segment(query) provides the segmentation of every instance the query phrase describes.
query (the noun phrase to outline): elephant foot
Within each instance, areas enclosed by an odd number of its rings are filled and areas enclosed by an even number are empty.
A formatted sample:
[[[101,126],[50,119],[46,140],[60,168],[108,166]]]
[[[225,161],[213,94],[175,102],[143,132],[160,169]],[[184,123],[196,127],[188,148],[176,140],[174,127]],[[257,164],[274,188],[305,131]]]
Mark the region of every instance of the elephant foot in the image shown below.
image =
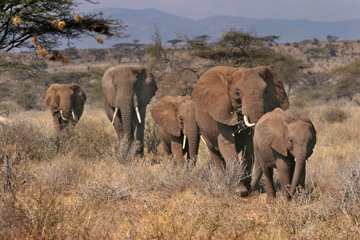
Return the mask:
[[[240,194],[241,197],[247,197],[249,196],[249,192],[248,190],[243,183],[239,183],[241,184],[236,188],[235,192],[239,194]]]

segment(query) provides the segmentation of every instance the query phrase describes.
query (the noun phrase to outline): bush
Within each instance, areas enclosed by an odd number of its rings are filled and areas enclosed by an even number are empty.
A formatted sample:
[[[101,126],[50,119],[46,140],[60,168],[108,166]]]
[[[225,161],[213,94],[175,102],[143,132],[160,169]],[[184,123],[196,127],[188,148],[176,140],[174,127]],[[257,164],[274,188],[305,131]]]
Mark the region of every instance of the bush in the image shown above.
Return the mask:
[[[324,114],[324,119],[325,117],[326,122],[330,123],[341,122],[345,121],[348,117],[348,114],[344,111],[341,109],[337,107],[332,107],[328,109],[327,109]]]
[[[155,122],[151,119],[146,119],[145,125],[146,125],[144,132],[144,148],[146,148],[148,153],[151,153],[158,154],[158,147],[160,143],[160,139],[157,132],[157,128]]]

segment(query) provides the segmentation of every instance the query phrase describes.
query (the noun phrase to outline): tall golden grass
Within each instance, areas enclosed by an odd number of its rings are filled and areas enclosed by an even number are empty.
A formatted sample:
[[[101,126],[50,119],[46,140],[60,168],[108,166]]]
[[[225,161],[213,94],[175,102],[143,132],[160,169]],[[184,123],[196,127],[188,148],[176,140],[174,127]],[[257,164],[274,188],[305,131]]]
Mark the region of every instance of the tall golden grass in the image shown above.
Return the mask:
[[[273,204],[266,204],[264,194],[257,192],[246,198],[241,198],[231,190],[228,173],[223,177],[219,176],[208,162],[208,154],[205,146],[201,145],[198,162],[195,168],[189,169],[175,166],[171,157],[162,156],[161,145],[157,154],[149,153],[142,159],[134,155],[126,158],[122,154],[123,142],[118,143],[114,130],[102,109],[87,107],[77,126],[57,136],[53,129],[51,115],[47,112],[33,111],[11,115],[13,126],[0,126],[0,175],[0,239],[7,239],[357,239],[360,233],[360,107],[352,102],[334,102],[298,110],[310,116],[317,130],[318,140],[313,156],[308,160],[307,169],[306,189],[289,202],[279,194]],[[344,111],[347,117],[341,122],[328,122],[325,117],[330,108]],[[148,135],[157,131],[148,131]]]

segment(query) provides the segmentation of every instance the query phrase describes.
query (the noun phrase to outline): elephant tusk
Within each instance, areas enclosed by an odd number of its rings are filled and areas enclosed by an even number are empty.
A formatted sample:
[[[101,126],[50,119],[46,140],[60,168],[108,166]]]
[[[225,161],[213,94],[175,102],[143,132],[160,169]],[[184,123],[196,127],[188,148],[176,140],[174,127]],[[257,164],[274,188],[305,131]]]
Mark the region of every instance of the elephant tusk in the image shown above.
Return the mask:
[[[114,123],[118,110],[118,108],[115,108],[115,110],[111,124],[115,124]]]
[[[141,120],[139,111],[138,107],[135,107],[136,114],[139,122],[141,125]]]
[[[252,127],[256,124],[254,123],[251,124],[249,121],[247,116],[245,114],[244,116],[244,121],[246,126],[248,127]]]
[[[77,118],[72,110],[72,116],[75,121],[77,120]]]
[[[207,145],[202,135],[200,137],[202,141],[203,141],[206,146],[207,146]]]
[[[66,119],[63,115],[62,110],[58,110],[60,111],[61,118],[65,121],[68,121],[68,119]]]
[[[296,158],[294,158],[295,163],[296,162]]]
[[[186,141],[186,135],[184,135],[183,142],[183,149],[185,149]]]

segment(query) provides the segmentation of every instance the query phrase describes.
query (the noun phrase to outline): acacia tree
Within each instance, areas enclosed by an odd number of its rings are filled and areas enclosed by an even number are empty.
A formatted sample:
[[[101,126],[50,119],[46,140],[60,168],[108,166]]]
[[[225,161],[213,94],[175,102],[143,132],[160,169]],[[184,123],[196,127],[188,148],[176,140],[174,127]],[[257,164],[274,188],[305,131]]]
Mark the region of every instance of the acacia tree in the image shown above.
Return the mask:
[[[334,89],[336,97],[340,98],[341,97],[347,97],[352,98],[355,94],[360,92],[360,61],[357,61],[335,69],[331,72],[333,75],[339,78],[338,82],[335,85]]]
[[[121,20],[117,19],[104,18],[102,13],[77,14],[76,11],[80,4],[78,0],[12,0],[10,1],[0,1],[0,53],[5,53],[17,48],[32,48],[36,47],[39,55],[48,56],[48,51],[61,44],[61,39],[67,39],[70,46],[71,39],[79,38],[85,35],[93,36],[98,43],[103,43],[103,39],[99,36],[105,36],[106,38],[119,37],[124,37],[125,35],[123,31],[126,27]],[[59,51],[53,52],[53,60],[60,58]],[[6,59],[2,56],[0,56],[3,67],[7,64]],[[84,0],[88,2],[95,3],[90,0]],[[32,39],[32,43],[28,40]]]
[[[274,36],[258,37],[254,34],[249,32],[244,32],[243,30],[231,29],[229,31],[224,33],[220,40],[218,41],[216,45],[201,45],[201,48],[194,48],[192,52],[195,56],[211,60],[216,64],[224,64],[249,67],[252,67],[257,65],[255,62],[267,55],[268,50],[264,48],[265,44],[269,45],[273,45],[280,36]]]

